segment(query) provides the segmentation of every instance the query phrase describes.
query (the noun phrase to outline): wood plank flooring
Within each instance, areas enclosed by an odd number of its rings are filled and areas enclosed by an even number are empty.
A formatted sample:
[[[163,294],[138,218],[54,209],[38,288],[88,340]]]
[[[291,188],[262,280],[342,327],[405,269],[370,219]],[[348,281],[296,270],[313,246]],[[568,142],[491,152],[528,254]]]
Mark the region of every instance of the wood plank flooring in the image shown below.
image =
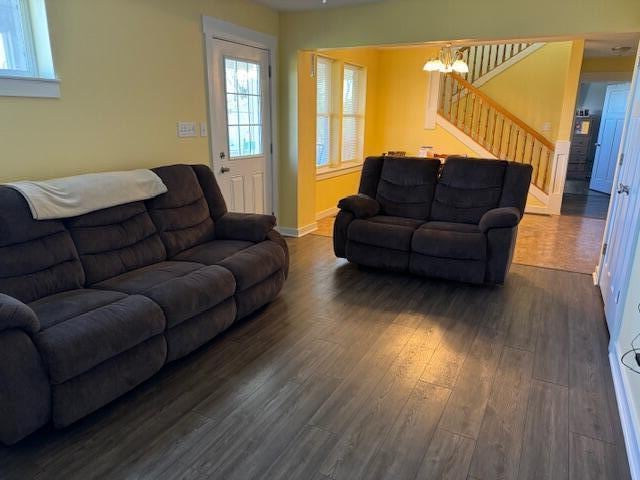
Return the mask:
[[[290,240],[292,271],[281,295],[275,302],[195,353],[165,368],[160,374],[102,410],[59,432],[47,428],[11,448],[0,447],[0,478],[5,479],[336,479],[613,479],[629,479],[607,356],[607,336],[599,294],[587,275],[515,265],[504,287],[479,287],[361,269],[333,256],[330,239],[319,236]]]

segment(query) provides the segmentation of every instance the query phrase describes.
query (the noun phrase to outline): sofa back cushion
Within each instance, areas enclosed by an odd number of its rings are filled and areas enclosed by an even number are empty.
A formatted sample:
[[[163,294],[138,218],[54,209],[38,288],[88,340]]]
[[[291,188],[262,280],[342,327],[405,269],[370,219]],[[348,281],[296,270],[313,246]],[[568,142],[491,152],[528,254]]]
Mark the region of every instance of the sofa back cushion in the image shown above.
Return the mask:
[[[375,197],[381,206],[381,213],[384,215],[404,217],[425,220],[429,218],[440,165],[440,160],[408,157],[385,157],[380,170],[380,176]]]
[[[163,180],[168,189],[166,193],[147,201],[147,206],[170,258],[175,256],[183,251],[214,239],[214,224],[204,192],[192,167],[185,165],[174,165],[154,169],[155,173]]]
[[[166,259],[166,252],[162,242],[143,202],[133,202],[128,204],[105,209],[70,219],[65,221],[78,251],[86,274],[86,282],[90,285],[116,276]]]
[[[499,206],[505,174],[508,162],[499,160],[489,160],[455,157],[447,160],[443,168],[437,187],[431,213],[431,219],[437,221],[477,224],[484,213]]]
[[[61,221],[37,221],[33,219],[27,202],[19,192],[8,187],[0,187],[0,292],[16,298],[24,302],[31,302],[46,296],[82,287],[85,281],[84,272],[71,237]]]

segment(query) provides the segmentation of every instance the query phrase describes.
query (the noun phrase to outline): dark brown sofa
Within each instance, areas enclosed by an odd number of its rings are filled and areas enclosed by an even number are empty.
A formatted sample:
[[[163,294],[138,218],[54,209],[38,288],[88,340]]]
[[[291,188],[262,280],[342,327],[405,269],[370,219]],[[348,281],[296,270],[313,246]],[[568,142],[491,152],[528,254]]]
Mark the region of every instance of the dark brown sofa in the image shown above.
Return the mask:
[[[274,216],[229,213],[211,170],[205,166],[177,165],[155,169],[168,188],[168,192],[147,202],[135,202],[60,221],[34,221],[22,195],[9,187],[0,187],[0,442],[12,444],[50,422],[61,428],[103,406],[155,374],[163,365],[195,350],[234,323],[274,299],[283,286],[288,270],[288,246],[275,229]]]
[[[365,160],[358,194],[341,200],[334,228],[334,249],[337,256],[361,265],[473,283],[503,284],[511,262],[519,223],[523,214],[531,178],[532,166],[505,161],[450,157],[442,168],[439,160],[405,157],[372,157]]]

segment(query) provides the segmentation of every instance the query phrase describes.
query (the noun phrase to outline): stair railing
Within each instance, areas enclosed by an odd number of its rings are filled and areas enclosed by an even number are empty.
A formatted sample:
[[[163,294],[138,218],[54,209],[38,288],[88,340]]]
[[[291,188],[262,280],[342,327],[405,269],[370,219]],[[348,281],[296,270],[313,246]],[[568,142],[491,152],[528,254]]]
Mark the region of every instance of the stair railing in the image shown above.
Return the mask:
[[[457,128],[498,158],[528,164],[533,167],[532,183],[547,194],[549,189],[554,148],[553,143],[533,128],[528,125],[459,75],[452,73],[441,76],[440,98],[438,104],[438,113]]]
[[[474,45],[461,48],[459,51],[463,55],[463,59],[469,66],[469,72],[463,75],[464,79],[473,84],[482,77],[512,58],[518,55],[533,45],[533,43],[509,43],[507,44],[498,44]]]

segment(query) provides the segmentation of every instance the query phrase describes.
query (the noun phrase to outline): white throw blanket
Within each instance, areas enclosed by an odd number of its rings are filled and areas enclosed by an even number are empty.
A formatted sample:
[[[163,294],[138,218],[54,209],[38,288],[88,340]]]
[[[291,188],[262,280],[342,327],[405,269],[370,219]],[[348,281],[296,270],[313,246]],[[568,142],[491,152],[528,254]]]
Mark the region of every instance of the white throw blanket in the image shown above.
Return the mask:
[[[37,220],[47,220],[73,217],[102,209],[135,201],[146,200],[166,192],[167,188],[159,177],[152,170],[141,169],[137,170],[89,174],[43,181],[20,181],[7,184],[21,193],[28,202],[33,218]]]

